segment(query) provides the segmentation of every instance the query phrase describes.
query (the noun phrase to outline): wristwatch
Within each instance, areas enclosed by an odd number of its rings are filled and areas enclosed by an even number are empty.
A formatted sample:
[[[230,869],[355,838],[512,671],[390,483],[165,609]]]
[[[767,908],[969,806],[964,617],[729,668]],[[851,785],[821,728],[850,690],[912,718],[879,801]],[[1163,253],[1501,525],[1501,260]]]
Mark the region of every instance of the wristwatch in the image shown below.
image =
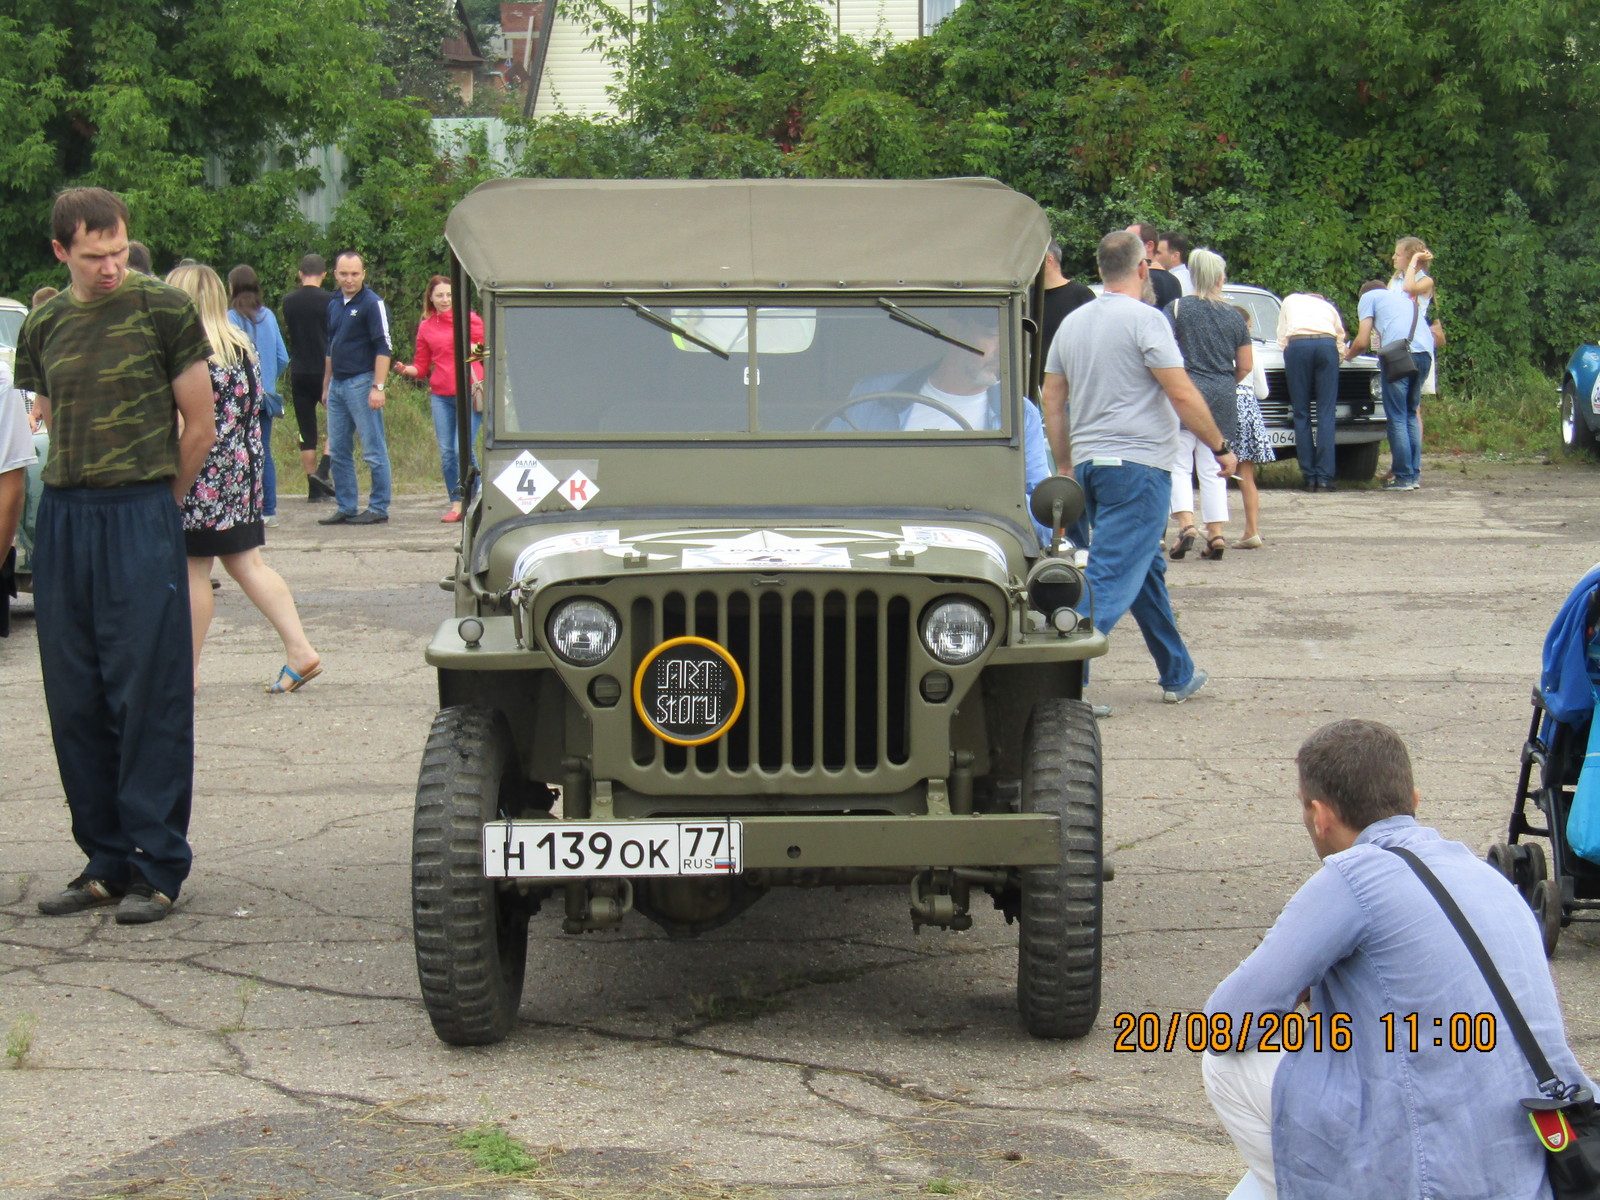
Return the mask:
[[[1219,447],[1213,451],[1214,456],[1219,457],[1233,453],[1233,449],[1227,440],[1223,439]]]
[[[380,392],[386,391],[386,383],[374,383],[373,387]]]

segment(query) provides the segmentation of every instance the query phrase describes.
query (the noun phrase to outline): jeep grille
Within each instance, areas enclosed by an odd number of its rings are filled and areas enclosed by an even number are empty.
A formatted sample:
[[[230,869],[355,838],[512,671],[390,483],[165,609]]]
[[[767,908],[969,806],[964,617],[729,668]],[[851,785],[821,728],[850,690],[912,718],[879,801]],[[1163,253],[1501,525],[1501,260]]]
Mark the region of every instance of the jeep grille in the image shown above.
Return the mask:
[[[752,587],[730,576],[727,584],[634,599],[625,624],[629,633],[629,676],[652,647],[669,638],[691,635],[715,640],[733,655],[746,679],[744,712],[726,735],[704,746],[686,748],[662,741],[632,712],[632,758],[637,769],[665,771],[669,776],[739,774],[756,770],[803,775],[852,767],[861,774],[904,765],[910,760],[910,654],[915,633],[913,606],[909,596],[848,588]]]

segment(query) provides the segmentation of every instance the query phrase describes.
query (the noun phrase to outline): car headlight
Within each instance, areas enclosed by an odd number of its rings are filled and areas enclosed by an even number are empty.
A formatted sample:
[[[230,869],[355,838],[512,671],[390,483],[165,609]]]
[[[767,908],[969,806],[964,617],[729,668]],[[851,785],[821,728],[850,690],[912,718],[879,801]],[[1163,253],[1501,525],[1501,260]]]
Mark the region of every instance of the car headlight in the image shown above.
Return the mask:
[[[1369,384],[1369,393],[1374,400],[1381,402],[1382,396],[1382,379],[1381,372],[1373,372]]]
[[[605,659],[616,645],[619,629],[618,619],[610,607],[594,599],[573,599],[560,604],[552,613],[548,622],[549,646],[566,662],[579,667],[593,666]]]
[[[949,665],[961,665],[972,661],[984,651],[992,634],[993,625],[987,611],[975,601],[965,598],[953,597],[937,601],[926,610],[920,623],[922,640],[929,653],[940,662]]]

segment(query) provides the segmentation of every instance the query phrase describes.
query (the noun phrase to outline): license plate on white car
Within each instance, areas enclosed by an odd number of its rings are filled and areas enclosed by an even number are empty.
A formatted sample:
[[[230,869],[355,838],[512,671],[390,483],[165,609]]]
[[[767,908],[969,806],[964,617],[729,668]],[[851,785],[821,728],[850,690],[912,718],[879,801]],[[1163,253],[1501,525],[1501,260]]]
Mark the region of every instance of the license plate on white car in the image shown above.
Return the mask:
[[[665,822],[487,822],[483,827],[483,874],[492,878],[555,878],[671,876],[736,874],[742,870],[742,822],[731,820]]]
[[[1293,430],[1268,429],[1268,443],[1274,447],[1286,447],[1295,445],[1296,439]]]

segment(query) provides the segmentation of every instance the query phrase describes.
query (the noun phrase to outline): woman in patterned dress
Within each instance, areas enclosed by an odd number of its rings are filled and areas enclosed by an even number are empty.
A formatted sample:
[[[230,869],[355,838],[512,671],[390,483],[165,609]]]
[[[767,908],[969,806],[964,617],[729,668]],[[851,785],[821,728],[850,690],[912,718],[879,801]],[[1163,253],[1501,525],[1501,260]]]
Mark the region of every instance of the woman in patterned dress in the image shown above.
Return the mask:
[[[1233,445],[1239,462],[1238,478],[1245,521],[1244,535],[1232,544],[1238,549],[1262,548],[1263,540],[1259,531],[1259,492],[1256,479],[1256,465],[1274,462],[1276,458],[1258,401],[1268,394],[1268,381],[1259,356],[1253,356],[1254,360],[1251,375],[1237,384],[1238,426],[1238,441]],[[1241,306],[1234,306],[1245,319],[1248,330],[1254,325],[1249,311]]]
[[[288,586],[260,555],[264,539],[262,514],[264,461],[260,424],[262,388],[254,352],[248,337],[228,320],[228,298],[221,280],[209,266],[189,263],[175,268],[165,281],[187,292],[193,300],[213,351],[208,361],[215,400],[216,440],[181,508],[188,560],[196,690],[200,656],[215,607],[209,575],[216,558],[257,608],[267,617],[283,642],[286,661],[268,692],[294,691],[321,672],[320,658],[307,639]]]

